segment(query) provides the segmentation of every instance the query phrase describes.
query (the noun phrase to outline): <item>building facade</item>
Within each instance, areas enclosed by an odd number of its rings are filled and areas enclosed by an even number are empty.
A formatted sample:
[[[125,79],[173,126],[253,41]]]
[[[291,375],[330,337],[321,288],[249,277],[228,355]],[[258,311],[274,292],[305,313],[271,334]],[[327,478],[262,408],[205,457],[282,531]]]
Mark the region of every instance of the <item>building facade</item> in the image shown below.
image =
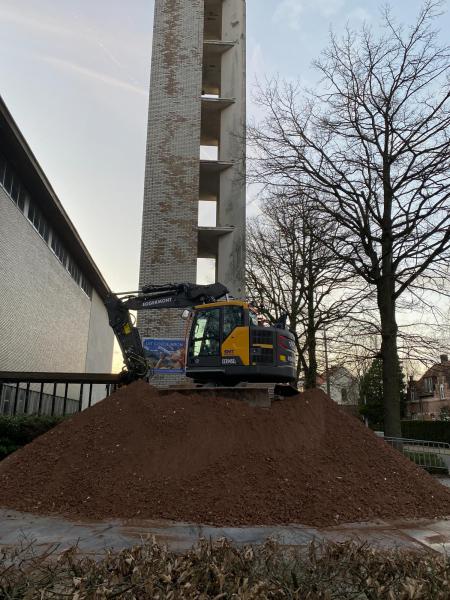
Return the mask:
[[[317,386],[327,393],[327,381],[329,381],[331,399],[340,405],[351,406],[357,406],[359,401],[359,388],[357,378],[352,375],[348,369],[343,366],[330,367],[328,371],[318,376],[317,382]]]
[[[114,337],[103,301],[109,292],[107,285],[80,238],[4,103],[0,97],[0,371],[111,373]]]
[[[410,419],[421,420],[446,420],[450,419],[450,362],[447,355],[443,354],[440,358],[440,362],[434,365],[416,382],[412,377],[408,383],[406,406],[406,417]]]
[[[318,376],[317,383],[318,387],[327,393],[327,381],[329,384],[331,399],[351,413],[356,415],[358,414],[359,392],[359,387],[357,378],[351,374],[349,370],[343,366],[330,367],[328,371]]]
[[[154,25],[142,234],[140,285],[198,281],[198,259],[214,260],[216,280],[226,285],[235,297],[245,295],[245,118],[246,93],[245,60],[245,0],[156,0]],[[174,310],[139,313],[138,324],[142,336],[182,338],[184,325]]]

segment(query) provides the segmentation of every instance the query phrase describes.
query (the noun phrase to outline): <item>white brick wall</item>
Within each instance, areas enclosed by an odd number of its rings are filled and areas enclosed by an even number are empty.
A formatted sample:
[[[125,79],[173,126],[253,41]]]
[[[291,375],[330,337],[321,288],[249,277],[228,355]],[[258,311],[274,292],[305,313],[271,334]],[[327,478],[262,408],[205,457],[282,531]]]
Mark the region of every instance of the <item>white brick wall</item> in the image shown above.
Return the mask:
[[[0,370],[29,371],[84,372],[87,365],[90,371],[110,371],[112,359],[113,333],[106,321],[106,309],[97,305],[101,302],[95,292],[93,296],[95,307],[91,317],[92,302],[74,281],[30,223],[0,187]]]

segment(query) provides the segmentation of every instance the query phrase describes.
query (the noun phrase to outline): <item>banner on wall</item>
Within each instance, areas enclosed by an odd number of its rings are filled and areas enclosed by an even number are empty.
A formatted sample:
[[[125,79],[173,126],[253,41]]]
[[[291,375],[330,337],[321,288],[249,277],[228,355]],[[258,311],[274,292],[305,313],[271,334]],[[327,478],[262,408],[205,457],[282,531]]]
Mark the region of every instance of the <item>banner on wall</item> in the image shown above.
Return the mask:
[[[149,361],[151,367],[155,373],[160,373],[164,374],[173,373],[184,373],[185,357],[185,339],[153,338],[143,338],[142,342],[146,357]]]

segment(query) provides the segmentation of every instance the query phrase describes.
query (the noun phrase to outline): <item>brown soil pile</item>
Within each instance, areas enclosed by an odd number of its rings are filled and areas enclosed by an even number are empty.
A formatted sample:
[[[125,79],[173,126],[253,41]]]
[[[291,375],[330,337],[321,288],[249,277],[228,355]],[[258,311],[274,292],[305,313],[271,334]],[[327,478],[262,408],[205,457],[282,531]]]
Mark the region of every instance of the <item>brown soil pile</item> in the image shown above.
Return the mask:
[[[321,391],[308,392],[295,398],[275,403],[270,410],[252,408],[239,401],[180,395],[160,396],[155,388],[139,382],[121,390],[92,408],[73,417],[0,463],[0,504],[14,509],[42,513],[59,513],[67,516],[101,519],[115,517],[159,518],[222,525],[277,524],[299,523],[318,526],[380,518],[427,517],[450,515],[450,493],[428,475],[379,439],[355,419],[346,415]]]

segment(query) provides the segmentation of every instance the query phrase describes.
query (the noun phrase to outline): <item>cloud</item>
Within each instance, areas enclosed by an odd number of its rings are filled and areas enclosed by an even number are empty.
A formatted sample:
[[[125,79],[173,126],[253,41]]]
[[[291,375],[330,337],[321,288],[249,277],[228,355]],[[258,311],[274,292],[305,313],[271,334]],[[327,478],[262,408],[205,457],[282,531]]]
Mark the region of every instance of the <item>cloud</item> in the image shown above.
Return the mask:
[[[304,0],[282,0],[274,14],[274,21],[278,23],[286,23],[291,28],[296,30],[300,28],[300,17],[304,10]]]
[[[267,65],[265,60],[263,48],[262,44],[254,40],[249,40],[248,46],[250,51],[248,57],[248,69],[252,74],[258,78],[263,75],[267,72]]]
[[[324,18],[328,18],[339,12],[345,4],[345,0],[281,0],[281,1],[274,13],[273,18],[274,22],[284,24],[290,28],[298,31],[301,27],[302,17],[305,12],[314,12]]]
[[[146,89],[134,84],[111,76],[107,74],[78,64],[73,62],[49,56],[41,55],[38,59],[64,70],[73,72],[85,77],[95,80],[100,83],[116,87],[137,94],[147,97],[148,93]]]
[[[370,12],[363,7],[358,7],[351,11],[348,15],[348,19],[350,22],[353,21],[361,21],[359,22],[369,21],[373,18]]]
[[[309,2],[311,9],[317,9],[322,16],[328,18],[338,13],[344,6],[346,0],[313,0]]]
[[[28,10],[13,4],[8,5],[7,0],[2,0],[7,3],[0,6],[0,22],[10,23],[34,33],[41,33],[65,39],[71,38],[79,41],[79,45],[89,43],[97,45],[103,54],[118,66],[122,66],[120,62],[110,49],[110,46],[123,53],[140,56],[148,51],[151,43],[151,35],[122,30],[122,35],[118,36],[110,31],[101,29],[96,29],[91,22],[75,11],[74,6],[66,7],[59,7],[59,13],[56,9],[50,14],[43,11],[38,12],[28,7]],[[101,38],[108,37],[107,43]]]
[[[67,27],[61,22],[54,20],[45,20],[43,16],[34,15],[31,13],[26,14],[13,9],[11,9],[6,6],[0,6],[0,22],[3,21],[15,24],[29,29],[43,31],[43,32],[65,37],[70,36],[71,37],[75,35],[74,30]]]

